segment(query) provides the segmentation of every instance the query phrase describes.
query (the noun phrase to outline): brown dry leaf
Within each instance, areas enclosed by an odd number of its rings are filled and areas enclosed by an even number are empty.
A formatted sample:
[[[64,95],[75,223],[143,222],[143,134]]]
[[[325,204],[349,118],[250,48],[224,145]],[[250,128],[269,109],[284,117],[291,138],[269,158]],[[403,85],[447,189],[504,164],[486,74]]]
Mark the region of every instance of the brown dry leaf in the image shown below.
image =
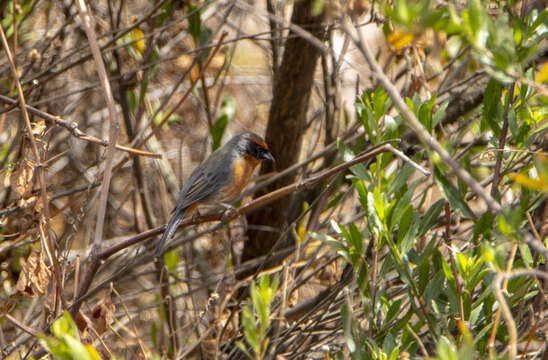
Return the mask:
[[[36,121],[31,124],[32,126],[32,134],[36,137],[40,138],[44,136],[47,129],[47,125],[45,121],[46,120],[41,119],[38,121]]]
[[[366,3],[366,0],[354,0],[352,3],[351,8],[355,16],[360,16],[364,14],[368,9],[368,7]]]
[[[17,202],[17,204],[20,208],[25,209],[31,209],[36,208],[36,212],[40,212],[40,208],[42,208],[41,203],[39,200],[39,197],[32,195],[34,196],[26,197],[21,197]]]
[[[115,306],[112,302],[110,295],[108,292],[96,305],[92,312],[92,318],[93,326],[98,333],[101,334],[107,330],[109,325],[113,323],[114,319],[115,310]]]
[[[82,332],[87,329],[88,325],[90,322],[89,318],[81,311],[79,311],[76,316],[74,320],[75,323],[79,331]]]
[[[13,190],[22,198],[28,198],[32,192],[33,185],[34,169],[28,162],[24,161],[19,164],[16,170],[11,173],[10,178],[10,184]],[[21,203],[17,205],[22,206]]]
[[[215,338],[209,338],[202,340],[201,345],[202,343],[202,348],[205,352],[205,356],[207,359],[211,359],[215,358],[215,356],[217,348],[217,344]]]
[[[221,342],[231,339],[235,335],[238,330],[238,322],[236,316],[230,316],[231,312],[228,308],[224,308],[221,313],[220,317],[213,323],[216,328],[216,332],[220,334],[224,328],[225,330]],[[230,319],[230,321],[227,325],[227,323]]]
[[[91,320],[81,311],[79,311],[74,320],[77,327],[80,333],[80,338],[83,344],[91,344],[93,340],[93,339],[89,331],[89,325],[91,324]]]
[[[25,295],[30,296],[36,295],[41,296],[45,294],[51,276],[51,272],[46,265],[40,252],[32,250],[26,260],[21,257],[21,262],[22,270],[16,285],[17,291]]]
[[[31,196],[28,200],[30,205],[30,201],[33,200],[34,209],[36,213],[42,213],[44,206],[43,207],[43,202],[40,196]],[[46,192],[47,203],[49,206],[51,198],[51,194],[50,194]]]

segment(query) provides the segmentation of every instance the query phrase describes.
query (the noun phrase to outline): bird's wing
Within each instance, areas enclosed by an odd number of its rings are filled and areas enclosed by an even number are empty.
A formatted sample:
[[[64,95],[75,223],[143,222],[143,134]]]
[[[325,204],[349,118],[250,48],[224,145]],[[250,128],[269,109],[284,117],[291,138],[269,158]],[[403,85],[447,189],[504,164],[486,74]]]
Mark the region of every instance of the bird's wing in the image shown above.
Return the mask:
[[[196,202],[205,202],[215,200],[218,195],[221,188],[231,181],[232,173],[222,162],[226,155],[221,152],[214,152],[208,159],[193,172],[183,187],[181,191],[177,205],[175,210],[186,208]]]

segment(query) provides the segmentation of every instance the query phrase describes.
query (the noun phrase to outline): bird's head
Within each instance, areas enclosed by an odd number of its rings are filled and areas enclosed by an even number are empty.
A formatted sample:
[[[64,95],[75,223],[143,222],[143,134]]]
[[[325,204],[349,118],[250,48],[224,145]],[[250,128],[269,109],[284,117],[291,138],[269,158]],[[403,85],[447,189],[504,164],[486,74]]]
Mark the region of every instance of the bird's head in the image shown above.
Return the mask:
[[[258,160],[265,160],[274,162],[275,160],[263,138],[256,134],[249,132],[241,135],[240,144],[244,154],[252,157]]]

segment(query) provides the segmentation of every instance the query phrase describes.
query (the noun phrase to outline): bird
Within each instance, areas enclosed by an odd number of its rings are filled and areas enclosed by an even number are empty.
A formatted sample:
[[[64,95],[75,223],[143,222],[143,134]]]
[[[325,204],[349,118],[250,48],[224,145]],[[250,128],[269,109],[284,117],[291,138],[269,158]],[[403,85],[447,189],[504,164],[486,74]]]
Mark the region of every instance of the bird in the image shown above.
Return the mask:
[[[275,160],[263,138],[255,133],[247,132],[235,136],[224,145],[215,151],[194,170],[182,188],[176,205],[172,211],[172,215],[165,229],[156,249],[155,256],[159,257],[163,252],[165,244],[174,234],[178,226],[187,213],[191,212],[200,204],[218,204],[235,198],[244,189],[255,169],[263,160],[275,162]]]

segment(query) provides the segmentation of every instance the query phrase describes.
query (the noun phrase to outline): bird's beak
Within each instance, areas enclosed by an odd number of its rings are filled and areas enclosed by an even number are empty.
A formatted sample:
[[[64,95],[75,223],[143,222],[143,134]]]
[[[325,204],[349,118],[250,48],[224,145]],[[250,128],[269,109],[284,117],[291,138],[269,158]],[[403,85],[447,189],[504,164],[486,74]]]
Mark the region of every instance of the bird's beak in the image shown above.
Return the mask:
[[[267,160],[273,162],[275,162],[275,158],[273,156],[270,152],[265,152],[263,155],[263,160]]]

